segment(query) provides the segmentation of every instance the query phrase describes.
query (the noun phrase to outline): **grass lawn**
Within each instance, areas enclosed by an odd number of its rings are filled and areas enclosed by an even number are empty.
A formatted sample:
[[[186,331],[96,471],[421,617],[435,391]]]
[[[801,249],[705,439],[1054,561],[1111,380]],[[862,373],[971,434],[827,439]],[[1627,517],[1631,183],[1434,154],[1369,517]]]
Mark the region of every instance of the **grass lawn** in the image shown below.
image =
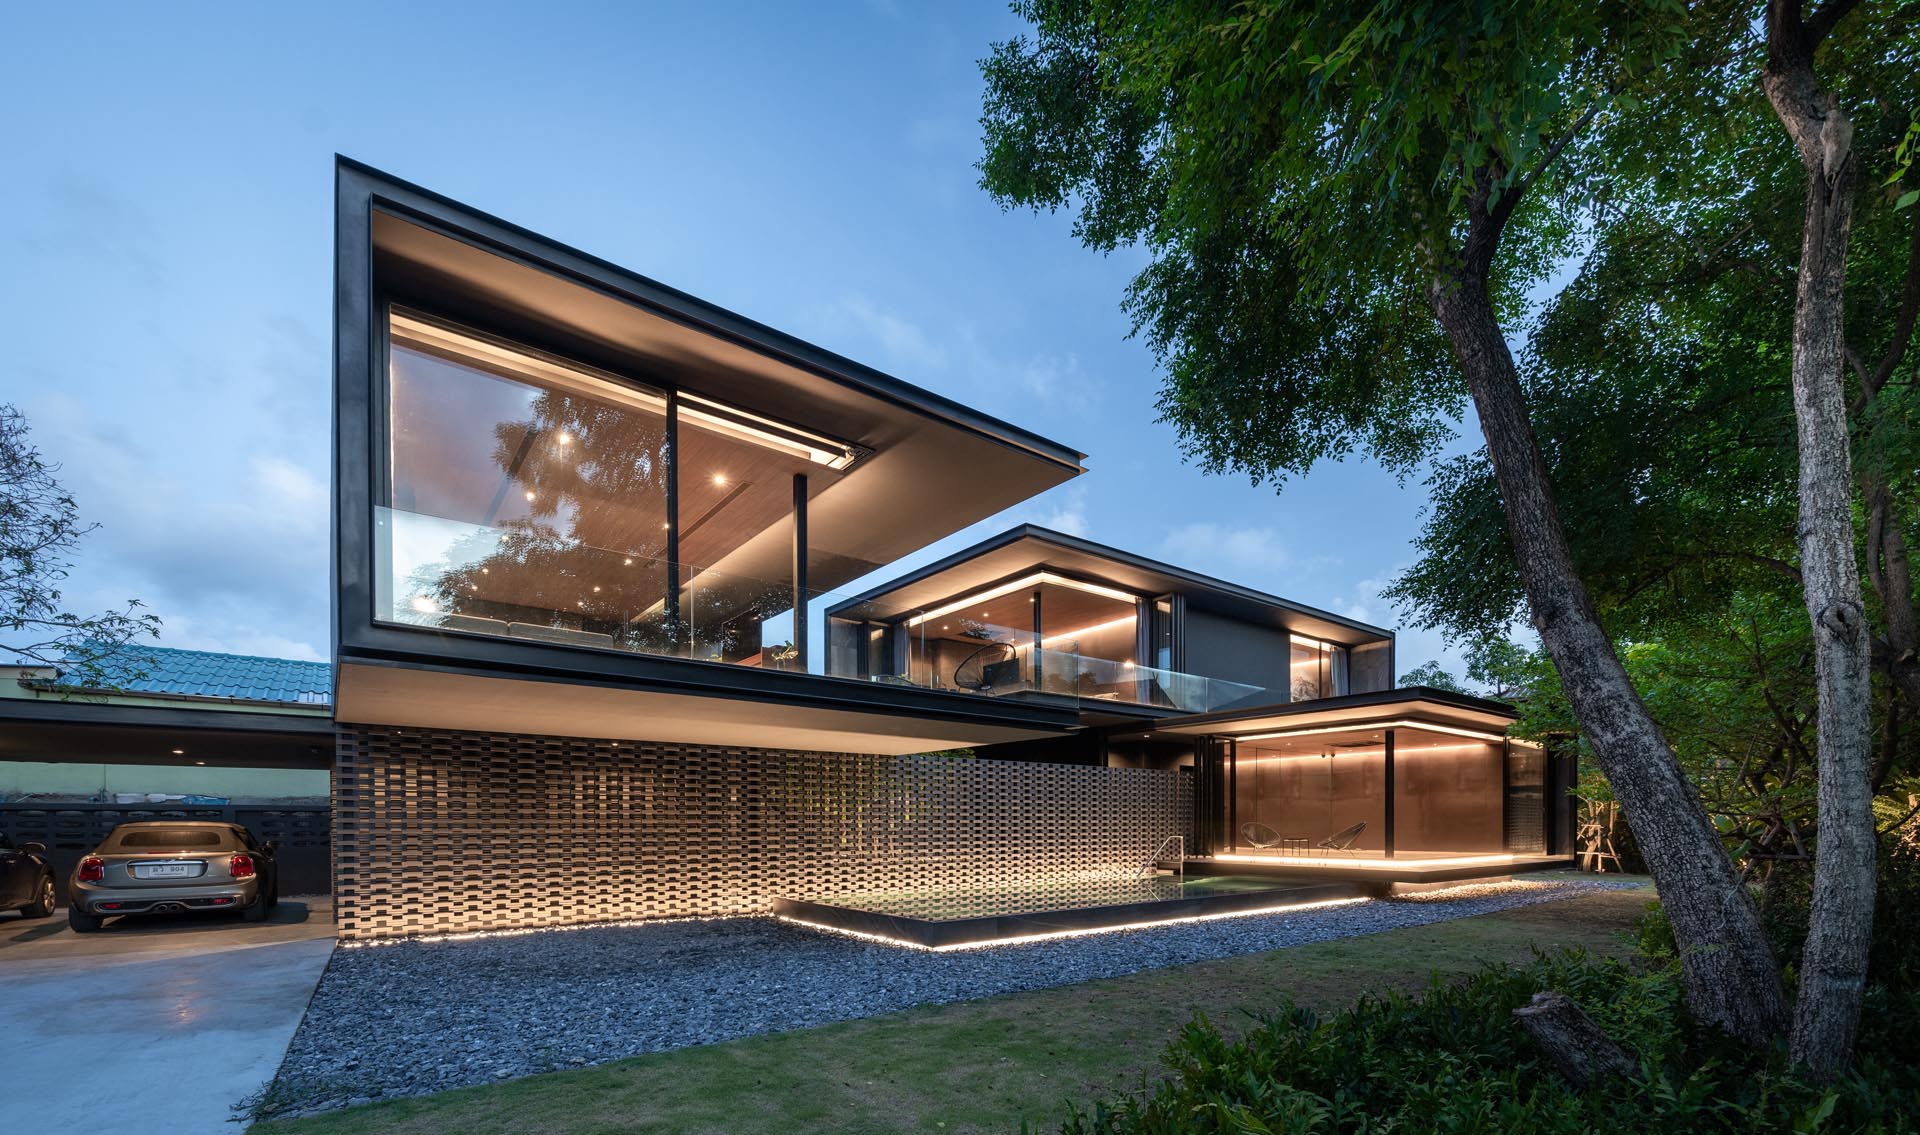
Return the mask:
[[[1332,1010],[1366,993],[1422,988],[1431,973],[1458,974],[1491,962],[1525,961],[1531,948],[1570,946],[1617,954],[1629,951],[1627,933],[1653,895],[1644,890],[1605,893],[1432,925],[1050,989],[942,1006],[634,1058],[610,1064],[254,1126],[255,1135],[514,1132],[529,1135],[600,1133],[849,1133],[1018,1131],[1023,1119],[1046,1131],[1065,1113],[1065,1103],[1139,1086],[1142,1073],[1155,1071],[1162,1047],[1197,1010],[1230,1030],[1285,991],[1306,1005]]]

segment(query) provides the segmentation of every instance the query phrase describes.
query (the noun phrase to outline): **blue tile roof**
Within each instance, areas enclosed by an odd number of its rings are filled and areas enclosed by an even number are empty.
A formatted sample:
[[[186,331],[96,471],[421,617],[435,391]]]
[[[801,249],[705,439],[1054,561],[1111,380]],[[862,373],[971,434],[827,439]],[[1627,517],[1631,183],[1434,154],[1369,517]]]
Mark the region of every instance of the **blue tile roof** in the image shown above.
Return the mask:
[[[332,666],[327,663],[138,645],[125,647],[126,666],[118,667],[112,658],[104,666],[117,690],[131,693],[234,699],[255,702],[324,706],[331,705]],[[133,676],[143,668],[144,676]]]

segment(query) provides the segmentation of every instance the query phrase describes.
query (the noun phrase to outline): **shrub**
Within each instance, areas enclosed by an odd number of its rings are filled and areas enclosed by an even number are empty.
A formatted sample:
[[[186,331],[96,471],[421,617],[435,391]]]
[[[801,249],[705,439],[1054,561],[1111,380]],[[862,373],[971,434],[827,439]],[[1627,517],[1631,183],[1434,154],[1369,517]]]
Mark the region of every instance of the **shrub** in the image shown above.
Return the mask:
[[[1640,973],[1621,963],[1570,953],[1536,960],[1520,970],[1491,968],[1460,984],[1433,984],[1422,997],[1372,997],[1327,1018],[1287,1003],[1238,1041],[1228,1041],[1202,1017],[1191,1023],[1165,1053],[1167,1076],[1138,1095],[1074,1112],[1061,1129],[1069,1135],[1445,1132],[1635,1133],[1658,1131],[1785,1132],[1819,1131],[1914,1132],[1920,1110],[1920,1050],[1911,1028],[1920,998],[1877,988],[1872,998],[1854,1071],[1828,1090],[1799,1081],[1779,1052],[1759,1057],[1714,1031],[1697,1028],[1685,1009],[1676,971],[1670,965]],[[1559,989],[1582,1005],[1640,1064],[1632,1080],[1576,1092],[1548,1068],[1510,1014],[1542,989]]]
[[[1893,990],[1920,991],[1920,853],[1910,844],[1883,839],[1876,863],[1876,903],[1869,959],[1869,980]],[[1778,957],[1790,970],[1798,967],[1807,933],[1811,902],[1812,868],[1803,864],[1780,864],[1764,890],[1763,918]]]

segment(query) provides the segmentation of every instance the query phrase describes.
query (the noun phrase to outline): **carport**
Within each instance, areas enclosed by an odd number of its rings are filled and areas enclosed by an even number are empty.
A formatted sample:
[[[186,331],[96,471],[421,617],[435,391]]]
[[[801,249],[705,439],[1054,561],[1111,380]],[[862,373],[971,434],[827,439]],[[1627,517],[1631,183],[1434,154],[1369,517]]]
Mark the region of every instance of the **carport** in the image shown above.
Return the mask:
[[[275,781],[260,770],[329,771],[334,746],[327,664],[145,647],[138,667],[112,691],[75,688],[50,668],[0,667],[0,785],[16,789],[0,800],[0,830],[18,842],[42,842],[60,879],[119,822],[169,818],[234,821],[279,844],[283,894],[324,894],[330,890],[330,818],[324,776],[297,778],[320,789],[297,797],[253,796],[232,786]],[[84,793],[61,769],[73,766],[100,766],[100,789]],[[113,786],[169,783],[198,787],[199,791],[115,792]],[[166,776],[142,777],[142,769],[175,770]]]
[[[282,902],[264,924],[201,914],[112,920],[101,934],[77,936],[61,918],[31,920],[0,913],[0,1030],[13,1046],[8,1085],[51,1129],[218,1131],[273,1075],[333,947],[327,790],[332,757],[331,667],[326,664],[147,647],[111,690],[78,688],[49,668],[0,667],[0,829],[18,842],[42,842],[62,884],[79,858],[122,821],[168,818],[234,821],[279,844]],[[73,1071],[103,1054],[112,1053],[116,1091],[105,1092]]]

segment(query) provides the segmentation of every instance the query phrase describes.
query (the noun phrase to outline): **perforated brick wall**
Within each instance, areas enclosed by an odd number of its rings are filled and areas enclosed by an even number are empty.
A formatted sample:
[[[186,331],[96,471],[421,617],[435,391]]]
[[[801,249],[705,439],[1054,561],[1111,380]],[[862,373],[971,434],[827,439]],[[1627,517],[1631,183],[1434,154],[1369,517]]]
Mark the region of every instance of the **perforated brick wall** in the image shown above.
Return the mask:
[[[866,891],[1028,885],[1077,876],[1131,874],[1163,838],[1188,828],[1191,799],[1173,772],[939,757],[898,757],[356,727],[337,731],[333,835],[336,919],[342,939],[538,927],[612,920],[763,912],[773,897],[822,898]]]

